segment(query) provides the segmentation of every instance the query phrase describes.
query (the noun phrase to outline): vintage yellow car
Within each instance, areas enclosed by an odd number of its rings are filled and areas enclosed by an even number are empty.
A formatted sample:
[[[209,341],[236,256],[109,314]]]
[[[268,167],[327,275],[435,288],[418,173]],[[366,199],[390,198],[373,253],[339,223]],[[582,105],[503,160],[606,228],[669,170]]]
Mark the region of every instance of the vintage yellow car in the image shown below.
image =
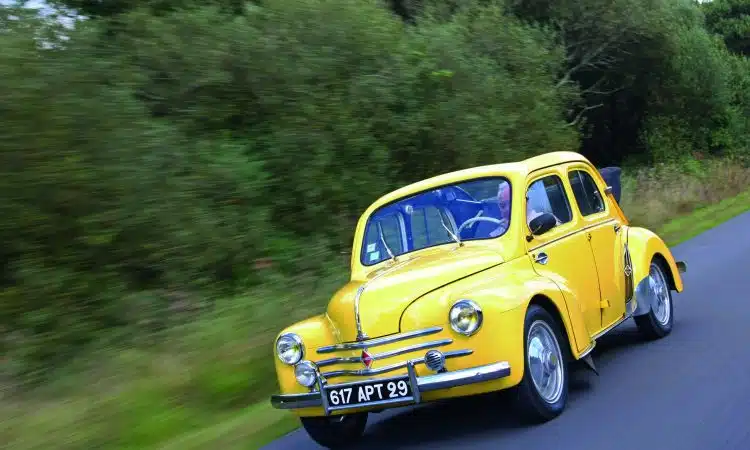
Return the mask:
[[[574,152],[553,152],[516,162],[483,166],[440,175],[396,190],[375,201],[361,216],[354,234],[350,281],[331,297],[325,313],[291,325],[276,337],[274,352],[280,394],[271,397],[273,407],[293,410],[310,436],[323,447],[338,448],[352,443],[363,434],[369,413],[393,407],[510,389],[523,416],[535,421],[551,420],[567,406],[569,365],[580,360],[596,372],[590,353],[599,338],[632,316],[644,335],[652,339],[668,336],[673,326],[672,291],[682,292],[685,263],[676,261],[663,240],[650,230],[630,225],[619,205],[620,168],[597,169],[583,156]]]

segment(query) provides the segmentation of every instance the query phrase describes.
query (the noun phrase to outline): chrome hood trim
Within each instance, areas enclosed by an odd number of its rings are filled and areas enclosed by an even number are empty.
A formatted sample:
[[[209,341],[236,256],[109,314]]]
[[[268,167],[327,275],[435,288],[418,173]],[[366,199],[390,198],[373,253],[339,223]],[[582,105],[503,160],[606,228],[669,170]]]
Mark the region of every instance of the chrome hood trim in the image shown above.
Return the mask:
[[[364,283],[357,289],[354,300],[354,309],[356,329],[357,333],[356,340],[362,342],[370,337],[364,332],[361,322],[360,311],[360,300],[362,295],[368,286],[379,278],[403,267],[414,261],[418,260],[420,258],[416,257],[415,258],[411,258],[384,269],[371,279]]]

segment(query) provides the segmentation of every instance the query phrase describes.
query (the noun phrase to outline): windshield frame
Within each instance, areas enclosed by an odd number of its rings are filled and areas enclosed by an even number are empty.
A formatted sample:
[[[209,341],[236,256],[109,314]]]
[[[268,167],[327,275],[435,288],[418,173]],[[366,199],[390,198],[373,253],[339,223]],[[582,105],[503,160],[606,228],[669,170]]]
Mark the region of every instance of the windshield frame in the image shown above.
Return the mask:
[[[394,260],[387,253],[373,262],[367,261],[368,249],[368,237],[376,225],[384,218],[391,217],[396,213],[399,229],[399,248],[390,248],[396,258],[424,250],[449,245],[463,244],[465,242],[475,242],[495,240],[505,236],[511,230],[513,211],[513,184],[508,176],[500,174],[494,174],[474,177],[437,185],[408,194],[380,205],[367,216],[362,228],[362,234],[359,240],[359,263],[364,267],[371,267],[385,262]],[[415,248],[414,237],[407,239],[407,234],[412,235],[413,230],[405,219],[413,213],[414,206],[409,201],[434,192],[447,190],[457,192],[461,192],[473,202],[477,202],[477,210],[463,219],[465,221],[475,216],[476,212],[484,209],[483,203],[492,198],[497,198],[497,191],[490,197],[475,198],[463,188],[467,185],[481,182],[489,180],[498,185],[504,181],[507,185],[509,201],[508,214],[508,223],[505,230],[497,236],[492,236],[461,238],[459,243],[452,239],[422,246]],[[456,198],[430,203],[420,204],[417,208],[438,207],[438,215],[445,219],[445,224],[452,228],[454,234],[462,223],[456,223],[458,219],[455,207],[452,211],[449,205],[460,199]],[[400,207],[391,212],[382,215],[385,210],[390,209],[400,203]],[[379,225],[374,231],[378,233]],[[381,220],[373,221],[377,217]],[[411,213],[406,211],[412,209]]]

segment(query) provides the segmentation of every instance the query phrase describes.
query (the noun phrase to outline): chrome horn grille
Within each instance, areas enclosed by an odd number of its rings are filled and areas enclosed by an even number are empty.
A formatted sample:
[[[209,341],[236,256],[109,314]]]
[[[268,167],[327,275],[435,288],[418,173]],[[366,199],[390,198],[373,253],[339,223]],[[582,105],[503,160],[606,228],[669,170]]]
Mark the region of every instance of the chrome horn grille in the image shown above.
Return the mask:
[[[437,326],[424,329],[370,339],[363,341],[342,343],[318,348],[316,353],[321,354],[340,352],[350,352],[354,350],[365,350],[435,334],[441,332],[444,328]],[[417,364],[425,364],[425,356],[414,358],[404,359],[378,368],[348,369],[335,370],[321,373],[324,378],[328,378],[344,376],[369,376],[378,375],[402,369],[407,367],[407,361]],[[413,344],[379,353],[368,354],[368,360],[373,361],[381,361],[422,350],[429,350],[445,346],[453,343],[453,339],[447,338],[442,338],[425,342]],[[324,359],[316,362],[317,368],[340,364],[362,364],[364,359],[360,356],[342,356]],[[445,359],[467,356],[474,352],[470,349],[462,349],[442,352]]]

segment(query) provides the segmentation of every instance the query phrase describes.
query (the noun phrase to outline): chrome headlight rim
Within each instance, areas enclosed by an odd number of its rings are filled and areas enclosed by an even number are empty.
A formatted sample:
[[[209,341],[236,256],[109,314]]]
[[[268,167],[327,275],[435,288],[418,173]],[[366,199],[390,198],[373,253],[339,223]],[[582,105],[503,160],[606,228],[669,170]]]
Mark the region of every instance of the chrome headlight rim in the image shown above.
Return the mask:
[[[468,299],[460,299],[453,303],[448,313],[448,321],[451,328],[454,332],[466,336],[473,336],[482,328],[483,322],[483,312],[480,306],[472,300]],[[477,320],[477,325],[473,329],[467,330],[463,330],[454,325],[452,318],[451,320],[452,313],[456,307],[461,305],[465,305],[473,309]]]
[[[317,366],[312,362],[308,360],[302,360],[294,365],[295,378],[298,383],[303,386],[309,388],[313,387],[318,381],[317,372]],[[300,371],[306,369],[313,373],[309,383],[303,383],[300,379]]]
[[[282,363],[286,365],[293,366],[297,364],[302,361],[305,355],[305,347],[303,342],[300,336],[294,333],[284,333],[277,338],[275,344],[275,352],[278,358]],[[291,339],[299,348],[299,353],[297,357],[292,360],[287,361],[283,358],[281,353],[279,350],[279,343],[284,339]]]

